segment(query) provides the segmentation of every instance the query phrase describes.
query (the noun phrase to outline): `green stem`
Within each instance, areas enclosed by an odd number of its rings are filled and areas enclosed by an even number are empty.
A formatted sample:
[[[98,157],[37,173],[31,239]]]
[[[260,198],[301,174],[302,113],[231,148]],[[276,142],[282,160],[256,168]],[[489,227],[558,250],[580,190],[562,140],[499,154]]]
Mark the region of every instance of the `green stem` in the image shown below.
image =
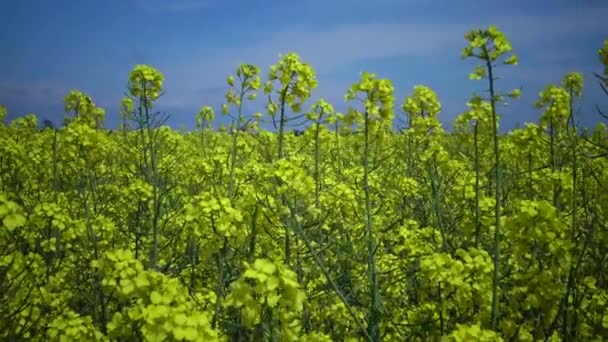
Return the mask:
[[[381,341],[380,328],[381,318],[379,285],[377,277],[375,256],[376,250],[376,245],[373,234],[371,206],[371,197],[369,189],[369,149],[370,145],[369,138],[369,115],[366,109],[365,114],[365,129],[364,164],[364,185],[365,197],[366,219],[366,229],[368,256],[368,269],[370,280],[370,289],[371,303],[368,321],[368,332],[372,342],[377,342]]]
[[[315,125],[315,134],[314,157],[314,168],[315,190],[315,206],[318,208],[320,205],[319,201],[320,187],[320,173],[319,169],[320,149],[319,137],[320,131],[320,122],[317,121]]]
[[[493,249],[493,260],[494,266],[493,275],[492,298],[491,321],[491,326],[492,330],[496,330],[498,326],[499,306],[499,300],[498,296],[500,275],[499,273],[500,255],[500,227],[501,205],[501,187],[502,185],[500,175],[500,154],[498,138],[498,129],[496,109],[493,72],[493,68],[486,46],[483,47],[486,58],[486,65],[488,70],[489,86],[490,90],[492,118],[493,132],[493,144],[495,160],[495,185],[496,189],[495,194],[495,225]]]
[[[480,242],[480,231],[481,227],[480,218],[480,209],[479,205],[480,201],[480,194],[479,190],[480,180],[479,150],[478,141],[478,121],[476,121],[474,125],[474,158],[475,180],[475,247],[477,248]]]

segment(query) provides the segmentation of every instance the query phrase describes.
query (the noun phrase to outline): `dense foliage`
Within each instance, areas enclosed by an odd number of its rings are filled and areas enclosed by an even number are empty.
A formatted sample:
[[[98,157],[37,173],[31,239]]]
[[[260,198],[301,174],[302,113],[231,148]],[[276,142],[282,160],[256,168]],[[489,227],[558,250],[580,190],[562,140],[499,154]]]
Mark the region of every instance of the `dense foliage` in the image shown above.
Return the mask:
[[[395,95],[391,81],[365,72],[344,96],[351,106],[347,113],[337,113],[326,100],[306,104],[317,84],[314,69],[293,53],[282,56],[263,82],[259,67],[243,64],[227,80],[229,88],[221,113],[232,120],[229,126],[213,132],[214,110],[204,105],[196,117],[197,131],[182,134],[163,125],[167,118],[153,109],[163,90],[163,74],[148,65],[137,65],[128,77],[129,96],[122,101],[120,130],[104,130],[105,112],[86,94],[74,90],[65,97],[66,118],[62,128],[38,128],[37,116],[29,115],[0,126],[0,336],[2,340],[65,341],[425,341],[429,340],[468,341],[602,340],[608,336],[608,131],[603,123],[589,131],[575,128],[573,107],[584,92],[581,73],[566,74],[561,85],[548,85],[537,102],[542,120],[499,135],[500,104],[521,94],[519,89],[502,93],[496,75],[519,63],[506,37],[495,27],[468,32],[463,57],[480,61],[469,77],[487,82],[489,96],[472,95],[467,111],[457,117],[453,133],[444,131],[438,116],[442,106],[433,89],[417,85],[395,113]],[[265,94],[267,113],[244,114],[244,101],[255,101],[259,91]],[[608,86],[608,39],[598,53],[605,69],[597,76],[603,90]],[[310,123],[298,137],[287,130],[294,123]],[[275,124],[275,132],[258,129],[266,117]],[[406,129],[393,129],[394,118],[405,117]]]

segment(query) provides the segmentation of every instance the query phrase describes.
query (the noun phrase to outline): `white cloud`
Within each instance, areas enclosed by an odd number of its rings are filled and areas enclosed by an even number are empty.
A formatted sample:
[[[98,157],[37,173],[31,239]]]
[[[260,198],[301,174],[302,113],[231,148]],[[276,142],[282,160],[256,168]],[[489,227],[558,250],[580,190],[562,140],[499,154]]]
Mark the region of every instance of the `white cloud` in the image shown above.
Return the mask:
[[[457,49],[462,35],[460,31],[449,28],[437,28],[424,26],[387,24],[367,24],[358,26],[345,26],[323,29],[290,28],[276,33],[268,32],[262,35],[264,39],[260,42],[219,47],[206,48],[187,56],[176,57],[175,63],[163,69],[167,82],[168,92],[164,100],[170,104],[200,103],[200,89],[213,88],[225,85],[225,80],[228,74],[232,74],[240,63],[250,63],[260,66],[265,77],[268,67],[278,61],[279,54],[293,51],[299,54],[303,61],[310,63],[317,73],[323,88],[330,79],[326,75],[341,66],[372,59],[413,55],[420,55]],[[346,90],[346,85],[337,85],[333,82],[332,88],[335,94],[338,86],[341,92]]]
[[[212,96],[224,96],[226,76],[234,71],[239,63],[247,62],[260,66],[265,74],[268,67],[277,62],[279,54],[295,51],[316,69],[320,84],[333,81],[330,87],[321,86],[335,95],[345,90],[348,85],[332,79],[331,73],[343,66],[348,66],[358,62],[367,62],[373,72],[373,61],[386,58],[432,55],[442,53],[449,57],[448,61],[458,61],[461,49],[465,44],[464,35],[466,31],[477,26],[470,23],[455,23],[429,24],[366,22],[361,24],[337,25],[330,27],[313,27],[291,26],[283,27],[279,30],[248,28],[233,32],[241,37],[234,42],[221,46],[207,47],[183,56],[176,56],[172,64],[163,69],[167,80],[168,93],[162,101],[168,104],[183,106],[198,106]],[[549,43],[562,43],[571,42],[583,33],[604,32],[605,28],[602,19],[608,17],[608,7],[597,7],[532,15],[516,15],[490,17],[482,27],[494,22],[511,38],[514,46],[545,46]],[[534,78],[545,77],[554,70],[540,71],[536,69]],[[202,89],[216,89],[215,94],[203,94]],[[417,65],[408,65],[413,69]],[[214,101],[220,102],[221,98]]]

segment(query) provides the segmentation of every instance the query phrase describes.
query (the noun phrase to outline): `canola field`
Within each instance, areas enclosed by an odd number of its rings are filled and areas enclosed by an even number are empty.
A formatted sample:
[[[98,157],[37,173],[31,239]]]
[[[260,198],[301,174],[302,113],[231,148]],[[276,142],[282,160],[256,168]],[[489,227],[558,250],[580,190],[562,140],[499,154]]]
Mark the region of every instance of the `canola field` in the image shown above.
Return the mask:
[[[461,56],[478,62],[469,78],[489,91],[472,97],[448,133],[440,123],[441,101],[433,90],[421,84],[408,94],[395,94],[391,80],[367,72],[344,93],[350,109],[340,114],[327,101],[308,102],[317,85],[314,68],[293,52],[284,55],[264,73],[255,65],[242,64],[227,78],[225,102],[220,113],[205,105],[195,117],[197,130],[182,133],[165,125],[167,117],[154,109],[162,93],[164,76],[150,65],[137,65],[127,77],[129,94],[122,102],[120,129],[104,129],[105,112],[86,94],[75,90],[65,96],[66,117],[62,127],[42,127],[34,114],[5,123],[6,109],[0,109],[0,339],[8,341],[592,341],[608,339],[608,131],[604,123],[590,129],[576,128],[574,109],[586,87],[601,87],[606,93],[606,103],[598,104],[599,120],[607,121],[608,87],[608,39],[599,49],[596,79],[583,80],[581,72],[565,74],[561,84],[547,85],[536,102],[542,119],[502,134],[499,129],[501,104],[517,100],[521,89],[503,89],[499,76],[518,66],[518,57],[506,36],[494,26],[466,33]],[[261,101],[267,109],[262,113],[244,112],[245,102]],[[214,120],[222,114],[232,123],[214,131]],[[308,124],[298,136],[290,131],[294,121]],[[397,116],[407,119],[405,130],[392,126]],[[259,128],[272,121],[274,131]]]

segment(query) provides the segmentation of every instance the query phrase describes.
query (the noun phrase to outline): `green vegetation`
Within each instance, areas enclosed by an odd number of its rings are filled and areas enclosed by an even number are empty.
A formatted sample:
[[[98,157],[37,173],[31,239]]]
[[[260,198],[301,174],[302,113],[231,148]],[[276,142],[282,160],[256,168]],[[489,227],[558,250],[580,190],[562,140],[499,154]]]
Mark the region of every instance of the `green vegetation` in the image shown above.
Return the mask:
[[[213,132],[214,109],[203,105],[194,119],[197,131],[182,134],[169,128],[154,107],[163,90],[164,75],[150,66],[137,65],[128,77],[129,95],[122,100],[120,130],[111,133],[102,127],[106,114],[87,94],[74,90],[65,97],[66,117],[62,128],[38,127],[38,117],[29,115],[5,124],[6,109],[0,105],[0,339],[10,341],[452,341],[602,341],[608,334],[608,129],[600,123],[591,131],[576,129],[573,107],[583,94],[583,77],[575,71],[564,76],[562,84],[546,86],[536,104],[542,120],[501,135],[499,130],[500,104],[521,94],[521,89],[501,92],[496,78],[504,66],[519,63],[507,38],[495,27],[467,32],[463,57],[480,61],[469,78],[487,81],[488,98],[474,94],[448,134],[439,122],[440,100],[432,89],[418,84],[396,112],[392,81],[365,72],[344,96],[351,106],[347,113],[337,113],[326,100],[306,104],[317,85],[314,69],[293,53],[282,56],[263,82],[259,67],[243,63],[227,79],[228,88],[221,114],[230,118],[229,127]],[[608,39],[598,53],[604,69],[597,77],[603,90],[608,87]],[[266,98],[267,113],[244,113],[244,101],[257,101],[262,90]],[[298,137],[286,131],[287,123],[308,121],[311,125]],[[404,115],[409,127],[397,133],[391,125],[396,115]],[[258,129],[265,116],[275,124],[276,133]]]

